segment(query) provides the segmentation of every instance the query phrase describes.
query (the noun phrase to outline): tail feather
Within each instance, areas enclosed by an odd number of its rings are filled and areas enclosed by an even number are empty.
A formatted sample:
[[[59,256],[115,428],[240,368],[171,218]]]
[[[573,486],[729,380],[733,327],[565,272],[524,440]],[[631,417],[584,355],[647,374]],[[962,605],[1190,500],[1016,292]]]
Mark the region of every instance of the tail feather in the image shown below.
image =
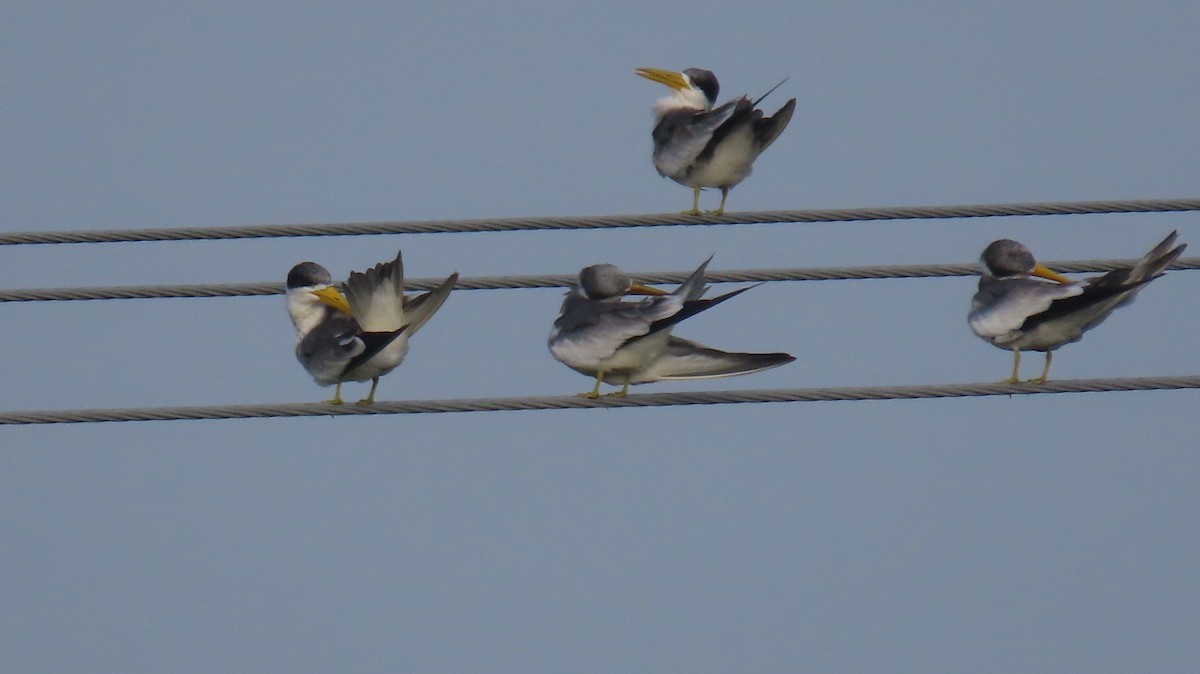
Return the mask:
[[[711,255],[671,294],[681,296],[686,300],[695,300],[701,297],[709,288],[706,284],[705,277],[705,272],[708,265],[715,256]]]
[[[1141,259],[1133,268],[1130,275],[1132,281],[1136,282],[1152,280],[1162,275],[1166,268],[1172,264],[1182,253],[1188,244],[1183,244],[1171,249],[1178,235],[1177,231],[1172,231],[1167,237]]]
[[[765,117],[755,122],[754,129],[755,140],[760,153],[773,143],[788,125],[793,115],[797,99],[792,98],[771,117]]]
[[[404,307],[409,328],[410,335],[418,330],[438,311],[449,295],[459,277],[456,271],[436,288],[430,291],[405,301]]]

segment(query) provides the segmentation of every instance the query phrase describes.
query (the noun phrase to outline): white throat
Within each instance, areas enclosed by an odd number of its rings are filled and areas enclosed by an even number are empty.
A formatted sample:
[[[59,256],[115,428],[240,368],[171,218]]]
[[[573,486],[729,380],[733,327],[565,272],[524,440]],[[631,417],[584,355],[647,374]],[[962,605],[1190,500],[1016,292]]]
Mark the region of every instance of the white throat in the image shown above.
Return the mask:
[[[655,105],[655,118],[660,118],[668,112],[683,109],[692,109],[702,111],[710,110],[711,105],[701,90],[690,87],[686,89],[676,89],[669,95],[658,100]]]
[[[298,333],[298,339],[302,338],[318,325],[325,317],[327,313],[327,307],[307,289],[301,288],[294,288],[287,291],[287,306],[289,315]]]

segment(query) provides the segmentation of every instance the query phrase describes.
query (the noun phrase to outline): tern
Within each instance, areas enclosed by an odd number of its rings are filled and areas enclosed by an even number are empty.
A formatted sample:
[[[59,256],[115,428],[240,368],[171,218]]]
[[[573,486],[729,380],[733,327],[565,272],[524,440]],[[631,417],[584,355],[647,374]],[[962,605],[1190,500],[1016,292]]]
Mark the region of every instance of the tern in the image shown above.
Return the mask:
[[[981,275],[977,291],[972,300],[968,323],[976,335],[1000,348],[1011,350],[1014,355],[1012,374],[1004,383],[1017,383],[1021,350],[1045,351],[1045,363],[1041,375],[1028,381],[1032,383],[1046,382],[1054,349],[1081,339],[1082,335],[1105,320],[1115,309],[1131,302],[1140,290],[1163,273],[1183,253],[1186,243],[1172,248],[1178,233],[1173,232],[1134,265],[1113,270],[1104,275],[1076,282],[1041,265],[1023,244],[1009,239],[995,240],[982,253],[981,260],[986,269]],[[1052,282],[1036,280],[1034,275]]]
[[[716,350],[670,334],[675,324],[752,288],[746,287],[709,299],[700,298],[707,289],[704,276],[710,257],[674,293],[634,283],[629,275],[610,263],[585,267],[579,274],[577,283],[569,290],[548,339],[548,346],[554,358],[576,371],[595,378],[595,387],[583,397],[598,398],[601,382],[623,386],[614,396],[626,396],[630,385],[662,380],[679,380],[723,377],[751,373],[785,364],[796,359],[787,353],[734,353]],[[629,294],[651,296],[639,301],[623,300]]]
[[[347,381],[372,381],[370,393],[358,403],[366,406],[373,402],[380,377],[395,369],[408,353],[408,339],[419,330],[445,302],[458,277],[455,272],[434,290],[415,296],[405,296],[402,256],[399,252],[393,261],[378,264],[365,272],[352,272],[340,289],[332,285],[332,277],[325,268],[314,262],[302,262],[291,269],[287,278],[287,303],[289,315],[297,331],[296,357],[319,385],[335,385],[334,397],[328,403],[341,404],[341,383]]]
[[[796,98],[789,99],[771,118],[755,107],[773,90],[753,102],[744,96],[714,107],[719,89],[717,78],[711,71],[691,67],[681,72],[654,68],[637,68],[636,74],[669,87],[674,91],[656,103],[655,113],[653,161],[658,173],[694,190],[692,209],[684,213],[698,215],[700,190],[705,187],[721,188],[721,203],[713,213],[718,215],[724,213],[727,196],[731,188],[750,175],[753,162],[786,128],[794,112]]]

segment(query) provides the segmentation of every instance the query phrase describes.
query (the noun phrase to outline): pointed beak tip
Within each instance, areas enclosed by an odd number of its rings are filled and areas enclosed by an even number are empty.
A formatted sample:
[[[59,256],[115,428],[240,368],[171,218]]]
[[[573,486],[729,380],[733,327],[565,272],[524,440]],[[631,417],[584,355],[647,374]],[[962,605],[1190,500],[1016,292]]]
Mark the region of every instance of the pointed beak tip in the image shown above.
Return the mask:
[[[1065,276],[1041,264],[1037,264],[1033,271],[1034,275],[1063,284],[1069,284],[1074,283],[1073,279]]]
[[[634,73],[640,76],[665,85],[673,89],[683,89],[688,87],[688,82],[683,73],[659,68],[642,67],[635,69]]]

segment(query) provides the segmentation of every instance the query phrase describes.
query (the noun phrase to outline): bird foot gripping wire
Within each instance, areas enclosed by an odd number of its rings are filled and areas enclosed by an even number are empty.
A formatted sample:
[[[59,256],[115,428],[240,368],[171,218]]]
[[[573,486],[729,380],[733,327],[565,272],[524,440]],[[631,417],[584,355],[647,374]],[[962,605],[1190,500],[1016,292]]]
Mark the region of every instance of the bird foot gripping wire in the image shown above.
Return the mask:
[[[590,399],[596,399],[600,397],[599,389],[603,379],[604,371],[597,371],[596,376],[595,385],[591,391],[578,394],[579,397]]]

